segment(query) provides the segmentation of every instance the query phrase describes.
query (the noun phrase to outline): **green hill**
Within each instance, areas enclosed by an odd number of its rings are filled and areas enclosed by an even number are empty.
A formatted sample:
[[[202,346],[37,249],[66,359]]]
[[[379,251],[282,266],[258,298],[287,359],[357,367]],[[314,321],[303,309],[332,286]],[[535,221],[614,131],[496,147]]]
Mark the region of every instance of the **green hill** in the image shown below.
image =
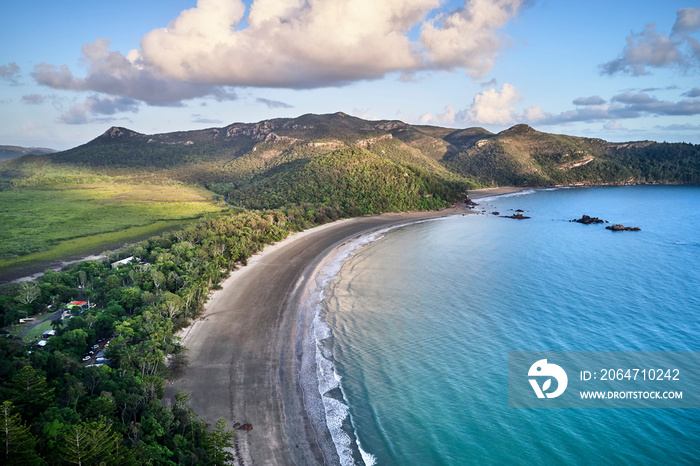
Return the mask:
[[[60,256],[65,241],[93,244],[83,239],[107,234],[98,244],[128,240],[137,233],[177,225],[222,211],[224,198],[232,205],[248,209],[299,208],[319,222],[327,218],[393,211],[441,208],[461,199],[469,189],[500,185],[533,186],[646,183],[700,183],[700,145],[649,142],[610,143],[603,140],[545,133],[521,124],[496,134],[481,128],[458,129],[408,124],[397,120],[369,121],[339,113],[267,120],[256,123],[236,123],[219,128],[148,135],[115,126],[88,143],[63,152],[27,155],[0,162],[0,201],[7,207],[0,212],[0,223],[9,226],[0,259],[18,260],[33,254]],[[17,221],[24,216],[45,223],[60,212],[56,225],[32,230],[31,222]]]

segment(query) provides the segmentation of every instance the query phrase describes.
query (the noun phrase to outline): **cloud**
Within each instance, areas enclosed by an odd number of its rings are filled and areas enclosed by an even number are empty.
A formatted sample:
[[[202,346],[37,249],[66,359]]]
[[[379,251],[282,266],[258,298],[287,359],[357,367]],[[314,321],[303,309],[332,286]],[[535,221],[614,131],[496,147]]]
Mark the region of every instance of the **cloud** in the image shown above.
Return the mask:
[[[20,68],[14,61],[5,65],[0,65],[0,78],[10,82],[17,85],[20,72]]]
[[[534,122],[551,117],[538,106],[531,106],[519,112],[515,105],[523,99],[522,95],[512,84],[504,83],[500,90],[494,88],[479,92],[474,97],[472,102],[467,108],[457,111],[449,104],[442,113],[426,113],[417,119],[423,124],[431,124],[452,125],[456,124],[483,125],[509,125],[525,121]]]
[[[182,11],[167,27],[151,31],[141,39],[141,50],[133,50],[126,54],[109,50],[109,39],[100,39],[83,47],[83,54],[89,67],[85,77],[75,77],[68,67],[41,63],[35,67],[33,75],[37,82],[54,88],[81,91],[87,90],[139,100],[152,105],[175,105],[186,99],[208,96],[224,100],[233,100],[236,95],[226,90],[226,86],[239,86],[303,89],[344,85],[356,81],[378,79],[394,71],[406,76],[425,71],[463,69],[471,76],[482,77],[492,68],[499,52],[508,42],[500,31],[520,10],[525,0],[467,0],[456,10],[444,13],[441,0],[335,0],[331,2],[299,0],[253,0],[247,13],[243,0],[198,0],[196,7]],[[419,31],[419,39],[412,39],[412,32]]]
[[[645,93],[638,93],[626,92],[612,97],[612,101],[619,102],[625,104],[647,104],[657,99]]]
[[[161,106],[180,106],[182,100],[207,96],[211,96],[219,100],[232,100],[237,97],[234,93],[221,86],[184,82],[157,75],[146,69],[134,55],[127,57],[118,52],[109,50],[110,41],[106,39],[98,39],[95,43],[83,45],[83,58],[90,65],[86,78],[76,78],[67,66],[58,67],[43,62],[35,66],[32,75],[38,83],[56,89],[83,91],[92,91],[142,101],[150,105]]]
[[[685,123],[687,124],[676,124],[664,126],[656,126],[656,128],[664,130],[673,131],[700,131],[700,125],[696,125]]]
[[[663,87],[659,87],[647,88],[641,89],[641,92],[653,92],[663,90],[675,90],[679,89],[679,86],[675,85],[668,85],[670,86]]]
[[[677,18],[672,31],[673,34],[684,34],[691,33],[700,29],[700,8],[682,8],[677,11]]]
[[[492,78],[492,79],[486,82],[481,82],[480,85],[482,87],[493,87],[497,86],[497,82],[496,78]]]
[[[700,115],[700,101],[695,99],[684,99],[677,102],[663,101],[645,93],[634,93],[628,92],[613,96],[609,104],[579,108],[557,114],[546,114],[538,123],[549,125],[581,121],[586,122],[637,118],[649,116],[689,116]]]
[[[603,127],[605,130],[612,131],[617,131],[622,130],[624,129],[622,123],[618,120],[611,120],[606,123]]]
[[[589,97],[580,97],[571,102],[575,105],[580,106],[584,106],[601,105],[605,103],[605,100],[598,96],[593,96]]]
[[[685,93],[682,94],[682,95],[687,97],[694,98],[700,97],[700,88],[694,88],[689,91]]]
[[[454,124],[457,116],[457,114],[452,105],[447,105],[443,112],[438,114],[428,113],[421,116],[419,120],[420,120],[421,124],[433,124],[450,125]]]
[[[84,102],[72,105],[69,110],[59,117],[59,122],[70,124],[82,124],[91,123],[98,120],[91,117],[94,115],[113,115],[117,113],[128,112],[137,113],[139,110],[139,102],[129,98],[119,97],[121,98],[112,98],[97,96],[92,96],[87,98]],[[111,119],[100,118],[99,121],[110,121]]]
[[[46,100],[46,96],[41,95],[37,94],[29,94],[27,95],[23,95],[21,99],[23,102],[32,105],[38,105],[44,103]]]
[[[572,102],[577,108],[558,113],[547,112],[537,105],[519,109],[516,105],[524,100],[521,94],[512,84],[505,83],[500,90],[494,88],[477,93],[469,106],[458,112],[449,104],[443,113],[426,113],[417,119],[424,124],[431,123],[436,124],[505,125],[524,123],[544,125],[557,125],[575,122],[606,122],[605,129],[610,130],[623,129],[620,120],[644,117],[665,116],[691,116],[700,115],[700,99],[694,98],[683,99],[677,102],[661,100],[651,94],[640,92],[623,92],[606,100],[599,96],[577,98]],[[700,96],[700,89],[695,88],[684,95]]]
[[[464,68],[471,77],[482,78],[492,69],[498,53],[503,47],[502,39],[494,32],[501,28],[517,15],[523,4],[522,0],[472,0],[466,4],[464,8],[447,15],[438,15],[435,19],[424,24],[420,38],[421,43],[425,46],[428,52],[427,58],[433,66],[442,69]]]
[[[522,99],[520,92],[512,85],[505,83],[499,91],[494,88],[476,94],[470,107],[462,115],[462,119],[474,122],[480,124],[499,124],[501,125],[515,123],[518,119],[514,104]]]
[[[203,117],[199,114],[192,114],[193,119],[192,121],[193,123],[210,124],[222,124],[223,122],[222,120],[216,119],[211,119]]]
[[[291,108],[295,107],[291,105],[280,101],[271,100],[263,98],[257,98],[256,101],[257,102],[265,104],[268,108],[272,109],[281,108]]]
[[[649,74],[648,68],[678,67],[685,69],[700,64],[700,42],[689,34],[695,34],[700,28],[700,8],[685,8],[677,11],[677,18],[670,35],[666,35],[657,31],[656,24],[648,24],[642,32],[627,37],[626,44],[619,57],[601,65],[601,74],[613,75],[619,73],[629,74],[635,76]]]

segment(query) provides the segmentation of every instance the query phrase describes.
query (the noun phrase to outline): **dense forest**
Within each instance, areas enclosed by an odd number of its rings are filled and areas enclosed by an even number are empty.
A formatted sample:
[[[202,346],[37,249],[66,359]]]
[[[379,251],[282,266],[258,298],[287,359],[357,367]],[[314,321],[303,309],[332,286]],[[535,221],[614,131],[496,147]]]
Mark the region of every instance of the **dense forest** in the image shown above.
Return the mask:
[[[62,272],[47,271],[38,281],[7,284],[0,289],[0,312],[7,329],[20,318],[46,311],[49,306],[64,316],[50,322],[55,334],[44,340],[45,346],[8,335],[0,340],[0,432],[3,464],[228,464],[232,458],[227,449],[232,445],[233,433],[223,420],[212,426],[206,426],[187,406],[187,394],[179,393],[169,407],[161,403],[164,383],[186,365],[186,354],[174,333],[199,315],[209,294],[228,273],[266,245],[283,239],[292,230],[315,221],[313,215],[297,210],[292,221],[281,211],[246,211],[206,221],[131,245],[103,260],[82,262]],[[102,363],[96,363],[90,352],[100,348],[103,352]],[[133,259],[113,269],[110,264],[126,257]]]

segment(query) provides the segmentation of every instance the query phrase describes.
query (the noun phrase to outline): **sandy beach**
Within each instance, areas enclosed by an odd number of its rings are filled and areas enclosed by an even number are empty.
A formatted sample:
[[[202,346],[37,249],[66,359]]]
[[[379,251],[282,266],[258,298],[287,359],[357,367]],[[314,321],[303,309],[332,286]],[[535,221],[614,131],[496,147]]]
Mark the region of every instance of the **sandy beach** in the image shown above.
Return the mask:
[[[378,229],[424,219],[469,213],[465,208],[452,208],[439,211],[387,214],[342,220],[295,234],[253,256],[246,266],[235,271],[210,298],[202,317],[180,333],[188,350],[189,365],[184,375],[167,385],[165,400],[170,401],[178,389],[191,394],[190,403],[196,414],[212,425],[220,418],[226,419],[230,426],[236,423],[253,425],[251,431],[238,431],[234,452],[239,465],[334,464],[339,460],[329,450],[330,434],[325,426],[311,422],[305,400],[298,374],[301,366],[301,345],[298,336],[303,334],[310,321],[299,310],[317,268],[335,249],[356,237]],[[514,191],[497,188],[470,192],[472,199]]]

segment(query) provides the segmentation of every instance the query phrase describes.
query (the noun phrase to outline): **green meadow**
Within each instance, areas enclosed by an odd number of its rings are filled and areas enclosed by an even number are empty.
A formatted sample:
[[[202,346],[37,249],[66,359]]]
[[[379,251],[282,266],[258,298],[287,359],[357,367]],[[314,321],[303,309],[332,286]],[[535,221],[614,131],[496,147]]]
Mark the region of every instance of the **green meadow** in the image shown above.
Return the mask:
[[[162,185],[146,185],[122,183],[94,183],[94,184],[30,187],[10,189],[0,192],[0,269],[30,262],[63,259],[72,256],[97,252],[100,247],[112,245],[153,234],[226,209],[223,202],[215,200],[215,195],[208,191],[178,184]]]

